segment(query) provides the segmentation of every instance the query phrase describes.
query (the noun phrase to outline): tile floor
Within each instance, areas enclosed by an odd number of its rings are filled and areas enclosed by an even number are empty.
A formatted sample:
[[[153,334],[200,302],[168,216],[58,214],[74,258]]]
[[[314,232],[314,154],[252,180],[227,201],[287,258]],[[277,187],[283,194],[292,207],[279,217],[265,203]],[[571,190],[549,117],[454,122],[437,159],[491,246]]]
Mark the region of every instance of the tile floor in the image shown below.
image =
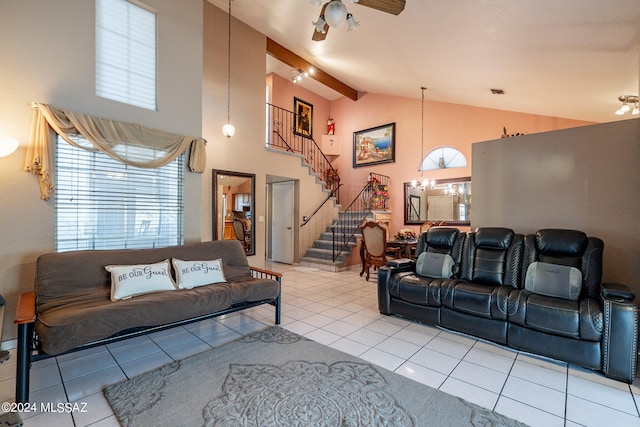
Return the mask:
[[[428,385],[524,422],[532,426],[640,426],[640,419],[636,399],[640,397],[640,380],[630,386],[570,365],[521,353],[465,336],[399,318],[380,315],[377,309],[375,276],[367,283],[356,270],[334,273],[271,263],[267,268],[283,272],[282,305],[282,327]],[[31,375],[31,402],[56,402],[86,403],[85,412],[22,414],[25,426],[89,426],[102,427],[119,425],[101,391],[103,386],[114,383],[218,345],[273,324],[273,309],[269,305],[238,313],[34,363]],[[12,401],[15,387],[15,353],[10,361],[0,366],[0,401]]]

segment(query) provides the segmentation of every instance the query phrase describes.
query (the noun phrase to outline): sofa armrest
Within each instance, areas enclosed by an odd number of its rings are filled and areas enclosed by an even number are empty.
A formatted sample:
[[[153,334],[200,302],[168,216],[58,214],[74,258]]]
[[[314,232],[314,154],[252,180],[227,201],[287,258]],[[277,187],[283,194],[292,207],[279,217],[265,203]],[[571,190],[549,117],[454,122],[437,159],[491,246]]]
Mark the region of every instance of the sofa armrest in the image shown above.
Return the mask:
[[[391,300],[391,296],[389,292],[389,285],[391,280],[394,275],[403,272],[410,272],[415,271],[415,261],[408,259],[398,259],[396,260],[391,260],[387,262],[386,266],[380,267],[378,271],[378,300],[379,312],[382,314],[391,314],[391,310],[390,306]]]
[[[250,266],[251,273],[253,277],[266,278],[272,279],[277,281],[280,282],[283,274],[276,272],[256,267]]]
[[[607,299],[611,299],[624,301],[629,302],[633,301],[636,295],[631,291],[629,287],[623,284],[615,283],[602,283],[601,286],[601,294],[603,298]]]
[[[635,380],[638,360],[638,306],[621,298],[609,298],[602,295],[601,301],[603,313],[602,364],[602,370],[608,377],[631,383]]]
[[[20,324],[33,323],[35,320],[35,305],[36,297],[35,292],[27,292],[20,295],[18,299],[18,303],[14,320],[14,324]]]
[[[415,268],[415,261],[408,258],[401,258],[397,259],[387,260],[386,266],[395,269],[393,270],[402,268],[405,270],[401,271],[410,271],[412,270],[408,270],[404,269],[404,268],[409,267],[412,269]],[[399,271],[395,271],[393,274],[397,273]]]

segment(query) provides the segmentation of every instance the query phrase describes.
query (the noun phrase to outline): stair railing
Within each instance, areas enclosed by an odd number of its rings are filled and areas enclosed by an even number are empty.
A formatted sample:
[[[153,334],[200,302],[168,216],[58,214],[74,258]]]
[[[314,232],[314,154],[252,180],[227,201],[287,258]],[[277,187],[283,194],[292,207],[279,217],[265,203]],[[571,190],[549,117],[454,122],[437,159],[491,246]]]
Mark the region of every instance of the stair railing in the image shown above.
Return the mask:
[[[369,173],[368,181],[358,194],[345,210],[341,213],[341,217],[339,221],[331,227],[333,243],[333,262],[337,259],[341,252],[348,248],[360,226],[373,210],[385,210],[388,208],[389,188],[390,179],[388,176],[374,173]]]
[[[306,162],[317,175],[325,187],[329,192],[327,199],[310,214],[306,218],[302,225],[303,227],[310,220],[331,197],[339,198],[340,178],[337,171],[333,166],[312,137],[307,137],[295,132],[296,113],[271,104],[267,102],[268,112],[268,117],[273,137],[268,139],[267,144],[269,147],[285,151],[302,154]]]

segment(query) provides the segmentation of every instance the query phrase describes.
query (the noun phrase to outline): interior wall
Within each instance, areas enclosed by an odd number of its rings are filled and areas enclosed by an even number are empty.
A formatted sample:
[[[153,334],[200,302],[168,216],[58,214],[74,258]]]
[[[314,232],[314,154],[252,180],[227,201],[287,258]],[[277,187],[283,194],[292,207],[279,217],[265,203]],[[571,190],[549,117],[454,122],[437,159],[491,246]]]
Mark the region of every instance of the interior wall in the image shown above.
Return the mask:
[[[418,232],[418,226],[404,226],[404,207],[403,184],[420,177],[419,169],[422,156],[438,146],[453,146],[464,154],[469,165],[465,168],[448,169],[424,172],[424,177],[428,180],[471,176],[472,167],[472,143],[499,138],[505,126],[508,133],[525,133],[529,134],[586,125],[588,122],[463,105],[429,101],[427,89],[424,110],[424,150],[421,146],[422,118],[421,99],[416,99],[368,93],[356,101],[345,98],[332,101],[330,113],[335,120],[336,135],[340,135],[342,142],[342,153],[333,162],[340,172],[341,182],[345,184],[340,190],[341,204],[348,205],[366,183],[369,172],[380,173],[391,177],[390,206],[392,213],[391,232],[394,233],[403,228],[411,228]],[[396,139],[395,162],[385,164],[353,168],[353,132],[391,123],[396,122]],[[472,194],[476,184],[472,183]],[[475,210],[472,204],[472,218]]]
[[[21,140],[19,150],[8,157],[0,158],[0,254],[0,292],[7,301],[2,336],[3,341],[15,338],[16,330],[13,320],[18,294],[33,290],[36,257],[54,249],[54,201],[41,201],[36,177],[22,171],[32,113],[29,102],[36,101],[94,115],[137,123],[169,132],[200,136],[202,116],[201,112],[202,34],[201,0],[186,0],[178,3],[171,0],[141,0],[158,13],[158,111],[150,111],[97,97],[94,88],[94,2],[85,0],[29,0],[2,0],[0,4],[0,94],[0,134]],[[200,192],[201,178],[198,174],[186,173],[185,198],[185,241],[200,241]]]
[[[266,91],[269,86],[272,103],[280,103],[279,96],[288,99],[282,107],[290,110],[294,107],[291,93],[286,95],[273,89],[273,78],[266,78],[266,36],[232,17],[231,90],[230,114],[232,123],[236,129],[235,135],[229,140],[222,135],[221,128],[227,119],[227,47],[228,13],[204,0],[204,48],[202,89],[203,93],[202,134],[207,140],[207,170],[202,178],[202,211],[201,224],[203,240],[212,239],[212,169],[221,169],[256,174],[255,217],[255,231],[256,255],[249,257],[249,264],[259,267],[264,265],[267,248],[267,177],[278,177],[299,181],[299,206],[297,223],[302,224],[302,216],[307,215],[325,199],[326,195],[299,157],[268,151],[265,146],[266,136]],[[314,136],[316,133],[316,121],[327,112],[326,101],[312,94],[295,92],[298,96],[314,105]],[[298,229],[295,259],[299,258],[309,246],[311,227],[305,226]]]
[[[504,225],[524,234],[543,228],[562,228],[577,229],[604,240],[604,281],[627,283],[640,296],[640,143],[640,119],[627,120],[478,143],[473,145],[473,206],[472,227]]]

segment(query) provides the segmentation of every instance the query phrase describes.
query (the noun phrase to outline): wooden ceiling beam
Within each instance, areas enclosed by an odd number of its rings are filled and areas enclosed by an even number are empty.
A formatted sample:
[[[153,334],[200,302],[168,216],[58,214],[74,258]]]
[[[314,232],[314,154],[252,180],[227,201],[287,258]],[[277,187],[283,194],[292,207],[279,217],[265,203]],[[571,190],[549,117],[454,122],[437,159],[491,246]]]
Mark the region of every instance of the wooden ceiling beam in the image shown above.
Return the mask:
[[[312,66],[315,71],[310,77],[354,101],[358,101],[358,92],[354,89],[325,72],[315,65],[311,63],[269,38],[267,38],[267,53],[284,63],[296,69],[308,70]]]

